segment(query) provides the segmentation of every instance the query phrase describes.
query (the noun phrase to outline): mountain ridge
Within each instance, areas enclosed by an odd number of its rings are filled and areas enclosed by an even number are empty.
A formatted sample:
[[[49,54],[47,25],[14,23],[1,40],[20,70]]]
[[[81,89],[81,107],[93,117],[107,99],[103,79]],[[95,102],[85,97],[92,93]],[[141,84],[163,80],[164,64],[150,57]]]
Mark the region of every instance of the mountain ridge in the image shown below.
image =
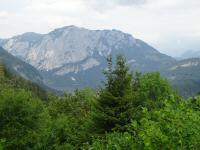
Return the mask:
[[[13,56],[4,49],[1,46],[0,48],[0,63],[1,63],[7,67],[13,74],[21,76],[25,79],[27,80],[31,80],[37,83],[42,82],[43,79],[39,72],[33,67],[30,65]]]
[[[139,39],[135,38],[130,34],[117,30],[91,30],[74,26],[66,26],[54,30],[46,34],[40,34],[31,32],[16,36],[12,38],[2,40],[0,44],[12,54],[30,64],[39,70],[48,86],[61,90],[69,89],[73,90],[77,88],[81,88],[86,86],[95,87],[100,84],[103,79],[102,76],[102,72],[106,67],[106,57],[110,54],[112,54],[114,58],[119,54],[125,55],[131,69],[136,71],[147,72],[158,71],[169,79],[171,80],[171,75],[174,71],[169,69],[171,68],[179,63],[176,59],[161,53],[150,45]]]
[[[189,50],[187,51],[186,51],[180,56],[177,58],[182,60],[184,59],[193,58],[200,58],[200,51],[196,50]]]
[[[35,67],[40,70],[44,70],[48,71],[57,68],[61,67],[68,63],[76,63],[80,61],[84,60],[89,56],[96,52],[100,55],[104,57],[111,53],[112,49],[120,49],[120,46],[124,47],[128,45],[133,47],[135,47],[131,49],[140,49],[141,44],[143,46],[142,53],[147,53],[151,51],[151,53],[158,53],[158,51],[144,42],[131,36],[131,35],[118,30],[89,30],[84,28],[80,28],[75,26],[68,26],[56,29],[52,31],[47,34],[40,34],[42,35],[36,34],[41,37],[40,41],[33,45],[32,41],[26,41],[28,40],[20,41],[27,33],[14,37],[10,39],[4,40],[3,44],[2,44],[4,48],[14,55],[23,59]],[[58,55],[57,61],[54,59],[59,51],[63,54]],[[77,44],[81,42],[83,44]],[[44,58],[48,58],[45,61]],[[55,50],[57,52],[55,55]],[[69,43],[68,45],[65,43]]]

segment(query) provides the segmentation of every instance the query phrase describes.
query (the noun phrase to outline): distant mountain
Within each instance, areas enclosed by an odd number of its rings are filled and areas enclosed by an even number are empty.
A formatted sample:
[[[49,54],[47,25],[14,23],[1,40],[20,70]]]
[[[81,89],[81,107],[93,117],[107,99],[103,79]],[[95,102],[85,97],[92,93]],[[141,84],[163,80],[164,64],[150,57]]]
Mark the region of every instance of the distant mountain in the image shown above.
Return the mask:
[[[63,89],[73,90],[77,88],[81,88],[86,86],[97,87],[103,79],[102,70],[106,69],[106,57],[111,54],[115,57],[119,54],[123,54],[127,59],[127,61],[132,70],[146,72],[159,71],[162,75],[167,77],[174,83],[178,80],[182,80],[183,76],[179,75],[178,72],[173,70],[174,67],[182,63],[171,57],[161,53],[143,41],[135,38],[129,34],[116,30],[90,30],[73,26],[67,26],[55,30],[47,34],[27,33],[13,37],[9,39],[4,39],[0,41],[0,45],[9,51],[8,52],[30,64],[39,70],[43,77],[46,84],[51,87],[58,89],[65,90]],[[171,80],[173,74],[177,77],[173,80]],[[184,66],[181,70],[188,70]],[[200,81],[200,76],[198,76]]]
[[[118,54],[122,54],[126,56],[128,63],[135,69],[143,71],[154,71],[163,69],[163,66],[171,65],[176,60],[168,56],[160,53],[155,49],[144,42],[138,39],[133,38],[130,34],[127,34],[117,30],[90,30],[83,28],[79,28],[75,26],[69,26],[57,29],[47,34],[26,33],[12,38],[3,40],[0,44],[11,53],[37,68],[44,75],[47,85],[61,89],[71,88],[72,89],[84,86],[91,86],[95,87],[102,79],[102,71],[106,66],[106,58],[111,52],[114,57]]]
[[[169,67],[163,75],[169,79],[174,87],[176,88],[181,95],[186,96],[190,95],[194,95],[199,92],[200,92],[200,58],[189,58],[191,59],[187,59],[179,61],[175,64]]]
[[[182,59],[195,58],[200,58],[200,51],[189,50],[185,52],[180,56],[177,58]]]

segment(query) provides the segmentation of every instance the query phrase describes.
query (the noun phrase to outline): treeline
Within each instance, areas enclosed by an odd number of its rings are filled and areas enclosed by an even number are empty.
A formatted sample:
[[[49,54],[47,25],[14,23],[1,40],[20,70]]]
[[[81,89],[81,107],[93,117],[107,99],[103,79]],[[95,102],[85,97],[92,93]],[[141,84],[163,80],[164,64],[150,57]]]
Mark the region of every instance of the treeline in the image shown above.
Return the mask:
[[[22,89],[26,91],[30,91],[31,92],[33,96],[39,97],[40,99],[44,100],[48,98],[48,92],[39,85],[30,81],[24,79],[18,75],[12,74],[11,72],[5,65],[1,64],[0,65],[0,86],[6,88],[11,88],[17,90],[18,90]]]
[[[149,73],[145,74],[137,73],[132,73],[129,69],[123,56],[118,56],[114,65],[111,57],[108,58],[108,69],[104,72],[106,79],[103,87],[97,91],[90,89],[77,90],[73,93],[67,93],[63,96],[58,96],[51,94],[47,96],[41,96],[41,93],[33,88],[35,84],[30,84],[26,81],[26,86],[17,81],[17,85],[13,84],[13,78],[4,77],[0,79],[0,149],[11,150],[25,150],[29,149],[38,150],[71,150],[75,149],[94,150],[112,150],[153,149],[199,149],[200,143],[200,97],[196,96],[186,100],[179,96],[171,87],[167,80],[163,79],[158,73]]]

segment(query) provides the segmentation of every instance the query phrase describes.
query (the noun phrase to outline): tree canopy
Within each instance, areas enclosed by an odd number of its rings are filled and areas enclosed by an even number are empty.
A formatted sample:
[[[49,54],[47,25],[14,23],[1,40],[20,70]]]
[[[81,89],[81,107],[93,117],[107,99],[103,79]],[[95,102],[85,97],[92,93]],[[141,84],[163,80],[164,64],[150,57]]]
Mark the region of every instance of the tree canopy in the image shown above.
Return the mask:
[[[0,80],[0,150],[54,150],[63,150],[67,149],[72,150],[80,149],[89,150],[124,150],[145,149],[149,150],[158,149],[199,149],[200,144],[200,99],[199,95],[186,99],[179,96],[171,87],[167,80],[161,77],[159,73],[142,73],[130,71],[126,59],[122,56],[118,56],[115,63],[112,59],[111,55],[108,59],[108,67],[104,74],[106,79],[103,85],[99,91],[88,88],[74,91],[74,93],[66,93],[60,96],[52,94],[48,94],[41,88],[35,84],[13,75],[6,71]]]

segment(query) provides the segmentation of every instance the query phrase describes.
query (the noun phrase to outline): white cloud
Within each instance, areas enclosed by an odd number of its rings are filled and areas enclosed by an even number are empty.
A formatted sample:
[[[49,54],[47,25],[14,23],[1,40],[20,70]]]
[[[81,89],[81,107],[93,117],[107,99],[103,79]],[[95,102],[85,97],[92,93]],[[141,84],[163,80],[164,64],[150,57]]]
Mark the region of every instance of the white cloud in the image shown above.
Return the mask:
[[[73,24],[79,26],[87,27],[93,29],[102,29],[106,28],[109,29],[116,28],[129,33],[136,37],[148,42],[165,53],[172,54],[176,54],[188,49],[200,49],[199,38],[200,40],[200,0],[194,0],[187,1],[183,0],[108,0],[34,0],[0,0],[0,37],[3,38],[8,37],[25,32],[30,31],[45,33],[59,27]]]

